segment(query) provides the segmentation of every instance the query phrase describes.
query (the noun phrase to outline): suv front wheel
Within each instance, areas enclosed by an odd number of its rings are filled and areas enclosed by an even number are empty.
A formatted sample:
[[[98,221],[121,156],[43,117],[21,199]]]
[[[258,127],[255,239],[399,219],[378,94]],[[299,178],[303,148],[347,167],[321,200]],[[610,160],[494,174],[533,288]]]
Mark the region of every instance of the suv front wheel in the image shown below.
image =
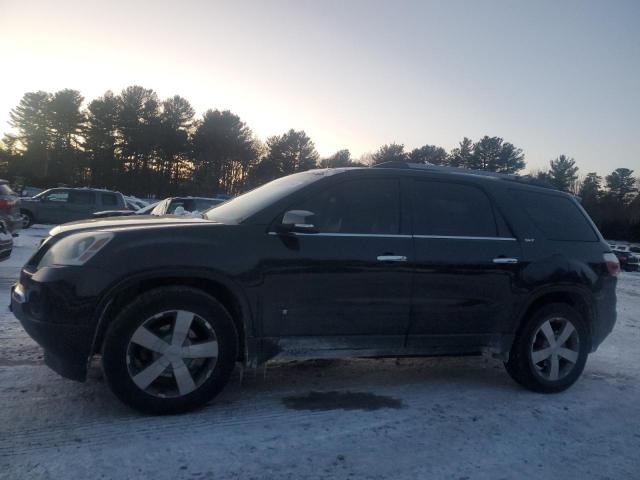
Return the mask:
[[[582,316],[568,304],[553,303],[544,306],[533,313],[523,325],[516,336],[508,361],[504,364],[511,377],[525,387],[536,392],[551,393],[563,391],[575,383],[583,371],[590,348],[589,330]]]
[[[184,287],[166,287],[144,293],[122,310],[108,329],[103,346],[103,369],[108,385],[118,398],[126,404],[144,413],[167,414],[184,412],[202,406],[219,393],[226,384],[234,367],[238,349],[238,338],[232,318],[221,303],[200,290]]]
[[[27,210],[21,210],[20,215],[22,222],[22,228],[26,229],[30,227],[34,222],[34,218],[32,213]]]

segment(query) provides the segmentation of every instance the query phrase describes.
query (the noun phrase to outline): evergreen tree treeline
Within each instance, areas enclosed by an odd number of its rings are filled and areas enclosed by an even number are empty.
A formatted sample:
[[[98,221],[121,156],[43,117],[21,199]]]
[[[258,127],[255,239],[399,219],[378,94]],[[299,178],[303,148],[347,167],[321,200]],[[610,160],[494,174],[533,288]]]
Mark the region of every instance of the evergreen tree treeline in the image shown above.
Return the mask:
[[[261,142],[239,117],[230,111],[208,110],[198,119],[189,101],[178,95],[162,100],[153,90],[131,85],[117,95],[110,91],[86,104],[79,91],[67,89],[52,93],[40,91],[26,93],[10,114],[10,124],[15,131],[5,135],[0,145],[0,176],[13,182],[42,187],[57,185],[105,187],[136,195],[161,197],[178,194],[210,195],[221,193],[235,195],[284,175],[317,167],[363,166],[392,161],[406,161],[519,174],[526,166],[523,151],[500,137],[484,137],[475,142],[466,137],[450,153],[440,146],[426,145],[406,152],[403,144],[393,143],[384,145],[375,152],[354,160],[347,148],[321,160],[313,142],[304,131],[290,130]],[[617,168],[603,179],[593,171],[581,177],[575,159],[561,155],[550,161],[549,169],[530,173],[534,177],[581,197],[583,205],[607,238],[640,240],[640,197],[634,172],[626,168]]]

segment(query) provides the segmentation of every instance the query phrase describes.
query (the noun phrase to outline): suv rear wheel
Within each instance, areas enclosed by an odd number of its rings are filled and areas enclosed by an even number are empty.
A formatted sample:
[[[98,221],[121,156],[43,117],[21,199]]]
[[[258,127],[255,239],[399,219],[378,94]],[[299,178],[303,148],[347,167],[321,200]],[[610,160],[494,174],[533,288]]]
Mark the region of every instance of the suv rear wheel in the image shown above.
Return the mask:
[[[219,393],[228,381],[237,357],[238,342],[236,330],[229,314],[222,304],[202,291],[185,287],[166,287],[146,292],[122,310],[109,328],[103,346],[103,368],[108,385],[118,398],[129,406],[146,413],[167,414],[184,412],[202,406]]]
[[[516,336],[506,368],[512,378],[525,387],[536,392],[551,393],[563,391],[575,383],[583,371],[590,348],[589,330],[581,315],[567,304],[553,303],[544,306],[531,315]]]

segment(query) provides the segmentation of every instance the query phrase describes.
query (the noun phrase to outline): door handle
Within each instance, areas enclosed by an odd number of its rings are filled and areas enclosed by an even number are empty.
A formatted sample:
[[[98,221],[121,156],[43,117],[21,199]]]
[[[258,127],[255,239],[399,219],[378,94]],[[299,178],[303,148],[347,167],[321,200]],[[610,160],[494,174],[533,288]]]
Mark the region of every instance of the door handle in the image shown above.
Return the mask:
[[[379,261],[388,262],[404,262],[408,261],[406,256],[396,255],[381,255],[377,257],[378,262]]]
[[[516,258],[500,257],[498,257],[493,259],[493,263],[496,264],[516,264],[518,263],[518,259]]]

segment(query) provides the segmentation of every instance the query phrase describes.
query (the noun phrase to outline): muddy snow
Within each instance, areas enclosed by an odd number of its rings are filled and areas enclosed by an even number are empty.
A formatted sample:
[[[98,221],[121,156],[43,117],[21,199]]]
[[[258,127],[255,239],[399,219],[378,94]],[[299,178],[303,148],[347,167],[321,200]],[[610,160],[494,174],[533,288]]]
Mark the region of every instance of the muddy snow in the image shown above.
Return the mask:
[[[42,353],[7,309],[9,285],[48,228],[36,225],[18,238],[12,258],[0,266],[0,479],[144,478],[165,479],[384,479],[448,478],[453,479],[640,478],[640,273],[622,273],[619,284],[619,319],[613,333],[589,360],[583,377],[570,391],[554,395],[533,394],[514,384],[496,360],[481,357],[386,360],[311,361],[273,364],[257,372],[236,372],[231,383],[207,408],[187,415],[168,417],[143,417],[122,406],[108,391],[96,366],[85,384],[64,380],[42,364]]]

